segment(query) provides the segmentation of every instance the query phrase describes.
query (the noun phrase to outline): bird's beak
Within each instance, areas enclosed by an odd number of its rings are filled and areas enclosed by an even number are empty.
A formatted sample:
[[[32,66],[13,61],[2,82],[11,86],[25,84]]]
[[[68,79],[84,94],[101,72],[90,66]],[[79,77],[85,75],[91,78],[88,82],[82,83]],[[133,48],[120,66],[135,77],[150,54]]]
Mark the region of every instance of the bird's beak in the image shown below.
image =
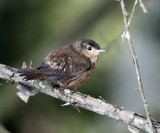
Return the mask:
[[[98,52],[107,52],[109,50],[102,49],[98,49]]]

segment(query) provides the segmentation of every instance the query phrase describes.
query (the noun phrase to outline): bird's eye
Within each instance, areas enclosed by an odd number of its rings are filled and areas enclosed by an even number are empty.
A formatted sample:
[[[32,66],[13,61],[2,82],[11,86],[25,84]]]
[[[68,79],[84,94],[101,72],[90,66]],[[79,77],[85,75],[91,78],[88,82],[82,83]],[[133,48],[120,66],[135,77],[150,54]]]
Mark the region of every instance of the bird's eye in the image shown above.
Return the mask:
[[[90,51],[91,49],[92,51],[92,47],[91,47],[86,48]]]

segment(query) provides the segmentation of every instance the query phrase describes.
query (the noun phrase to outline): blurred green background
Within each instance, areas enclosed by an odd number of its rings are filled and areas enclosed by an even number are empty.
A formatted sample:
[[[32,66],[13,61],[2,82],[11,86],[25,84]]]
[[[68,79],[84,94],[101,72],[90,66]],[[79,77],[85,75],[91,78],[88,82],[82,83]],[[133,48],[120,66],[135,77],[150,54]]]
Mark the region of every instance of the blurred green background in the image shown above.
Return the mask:
[[[83,93],[85,93],[97,98],[101,96],[108,102],[126,109],[132,111],[145,115],[143,104],[139,93],[136,89],[138,86],[134,67],[128,44],[126,40],[121,46],[121,35],[124,29],[123,18],[119,2],[111,0],[52,0],[0,0],[0,63],[6,64],[13,67],[20,68],[25,60],[28,64],[32,59],[34,68],[40,66],[43,59],[50,51],[64,45],[72,43],[76,40],[87,38],[95,40],[101,47],[109,50],[109,52],[100,55],[98,64],[96,70],[87,84],[80,87],[79,90]],[[0,79],[0,83],[4,83],[0,87],[0,133],[7,133],[5,129],[12,133],[115,133],[119,132],[128,133],[127,126],[110,118],[96,114],[92,112],[81,109],[81,115],[75,109],[70,106],[66,107],[60,107],[64,103],[61,101],[53,98],[44,94],[38,94],[35,96],[30,98],[27,104],[20,100],[16,94],[17,90],[15,85],[11,85]],[[138,4],[132,23],[131,31],[134,44],[140,66],[144,88],[147,100],[150,106],[150,111],[153,118],[160,121],[160,99],[159,95],[160,91],[159,87],[160,79],[160,58],[160,15],[159,0],[146,0],[144,4],[145,4],[148,10],[148,14],[144,14]],[[126,2],[127,11],[131,11],[134,2],[130,0]]]

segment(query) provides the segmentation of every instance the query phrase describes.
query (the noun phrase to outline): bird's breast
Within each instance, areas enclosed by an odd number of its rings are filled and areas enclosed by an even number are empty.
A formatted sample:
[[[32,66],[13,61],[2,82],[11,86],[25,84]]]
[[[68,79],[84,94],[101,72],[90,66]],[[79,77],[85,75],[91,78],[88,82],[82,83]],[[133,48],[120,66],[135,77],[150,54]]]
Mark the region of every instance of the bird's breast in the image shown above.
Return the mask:
[[[64,87],[72,88],[76,88],[84,84],[88,81],[92,74],[95,68],[96,67],[91,66],[93,67],[91,69],[84,72],[83,73],[72,78],[67,80],[64,85]]]

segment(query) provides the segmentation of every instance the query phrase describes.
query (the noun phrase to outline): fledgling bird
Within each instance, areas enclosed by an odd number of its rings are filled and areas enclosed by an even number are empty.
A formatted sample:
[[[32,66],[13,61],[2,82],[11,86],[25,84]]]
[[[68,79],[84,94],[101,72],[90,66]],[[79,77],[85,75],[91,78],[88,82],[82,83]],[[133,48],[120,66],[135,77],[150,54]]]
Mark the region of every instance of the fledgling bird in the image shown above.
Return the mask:
[[[85,84],[89,79],[96,67],[97,60],[97,56],[98,56],[100,52],[105,52],[106,50],[100,48],[99,43],[98,45],[95,41],[88,39],[84,39],[76,41],[73,44],[67,45],[58,49],[51,51],[45,58],[42,64],[39,68],[23,68],[18,70],[19,73],[21,73],[20,76],[24,76],[24,79],[28,80],[43,79],[50,80],[57,84],[56,85],[56,86],[70,88],[74,88],[76,89],[83,84]]]

